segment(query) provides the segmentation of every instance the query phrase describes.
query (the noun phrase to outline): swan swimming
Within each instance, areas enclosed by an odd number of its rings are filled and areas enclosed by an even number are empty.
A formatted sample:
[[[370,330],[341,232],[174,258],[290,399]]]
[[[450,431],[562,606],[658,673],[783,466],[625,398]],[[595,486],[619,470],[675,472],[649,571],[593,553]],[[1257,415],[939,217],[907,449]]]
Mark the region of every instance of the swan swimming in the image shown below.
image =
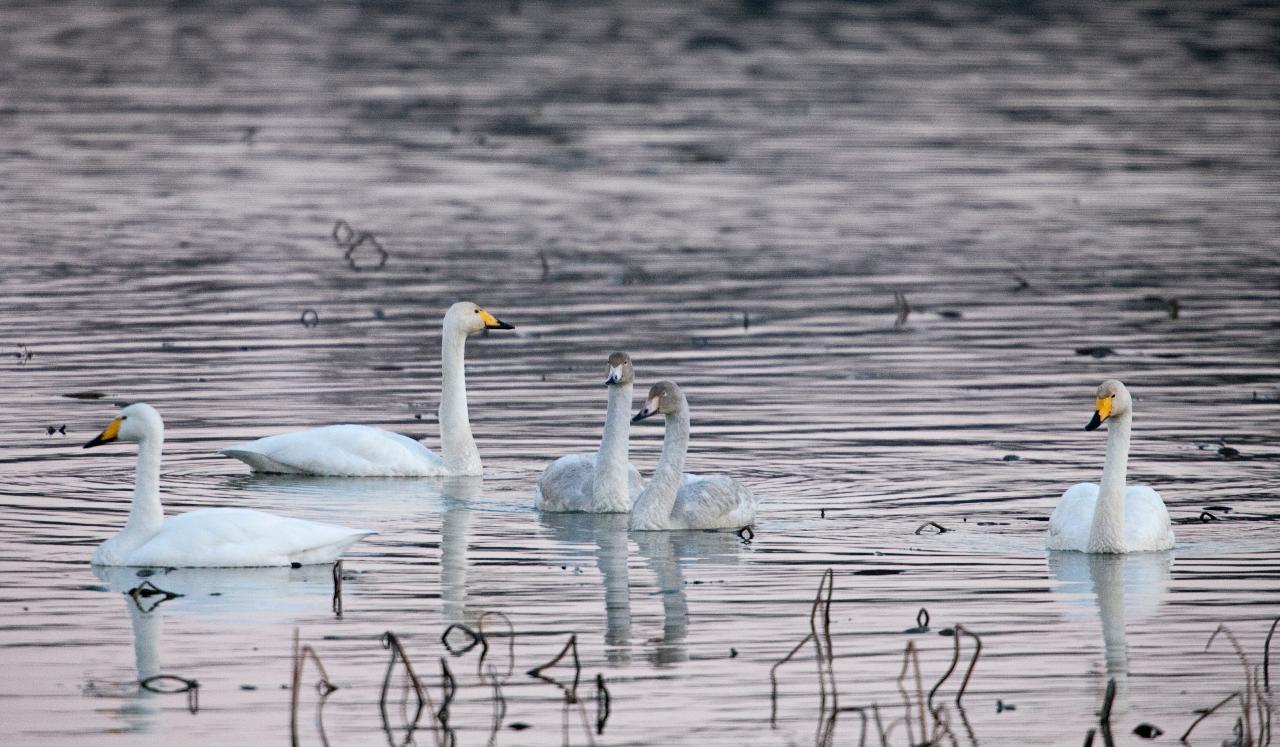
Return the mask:
[[[210,508],[191,511],[166,520],[160,500],[159,473],[165,426],[158,412],[144,402],[127,406],[100,434],[85,444],[84,449],[115,441],[138,442],[138,461],[131,510],[124,529],[98,546],[91,563],[103,566],[228,567],[279,566],[333,563],[350,545],[375,532],[318,523],[240,508]]]
[[[1132,418],[1132,399],[1126,387],[1119,380],[1107,380],[1098,387],[1093,418],[1084,429],[1094,431],[1104,422],[1108,423],[1106,458],[1100,484],[1083,483],[1073,486],[1064,493],[1050,518],[1046,548],[1052,550],[1068,550],[1093,553],[1121,553],[1165,550],[1173,546],[1174,540],[1169,514],[1161,496],[1147,485],[1125,485]]]
[[[271,436],[222,449],[220,453],[243,461],[257,472],[356,477],[417,476],[474,476],[482,474],[481,459],[470,428],[465,387],[464,356],[466,339],[486,329],[509,330],[515,328],[470,302],[459,302],[450,307],[443,320],[442,347],[442,385],[439,415],[441,451],[438,455],[416,440],[390,431],[362,425],[345,424]]]
[[[608,358],[608,373],[605,383],[609,390],[604,431],[598,452],[563,456],[547,467],[537,483],[534,505],[540,510],[552,512],[626,513],[630,511],[634,500],[641,493],[642,481],[638,470],[628,462],[628,446],[634,375],[633,363],[626,353],[616,351]]]
[[[680,388],[673,382],[661,381],[650,389],[645,406],[632,418],[633,423],[660,413],[665,416],[665,432],[661,456],[648,484],[635,501],[630,514],[629,527],[633,530],[716,529],[739,528],[748,525],[754,520],[758,500],[749,489],[733,478],[718,476],[703,478],[683,473],[690,431],[690,420],[687,400]]]

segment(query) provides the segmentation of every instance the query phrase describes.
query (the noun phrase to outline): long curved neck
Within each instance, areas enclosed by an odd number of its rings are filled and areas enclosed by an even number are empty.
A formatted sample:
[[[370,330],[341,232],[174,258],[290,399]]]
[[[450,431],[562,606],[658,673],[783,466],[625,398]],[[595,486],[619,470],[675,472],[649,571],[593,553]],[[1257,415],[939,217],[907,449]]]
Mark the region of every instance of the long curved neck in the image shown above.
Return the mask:
[[[130,513],[122,534],[137,534],[148,538],[160,530],[164,520],[159,489],[159,478],[163,436],[148,435],[138,442],[138,457],[133,498]]]
[[[633,396],[633,384],[628,383],[609,386],[607,411],[603,434],[596,462],[593,484],[593,512],[628,512],[631,508],[628,480],[628,462],[630,417],[629,410]]]
[[[632,510],[631,529],[667,529],[670,525],[670,516],[683,476],[683,471],[689,438],[690,424],[687,406],[682,406],[676,413],[665,415],[666,425],[663,447],[660,458],[650,481],[636,501]]]
[[[467,402],[464,363],[466,335],[446,326],[442,338],[442,389],[439,416],[442,456],[450,473],[462,475],[478,475],[482,472],[480,457],[470,427]]]
[[[1106,458],[1100,483],[1099,494],[1090,531],[1088,548],[1090,552],[1122,553],[1126,551],[1125,536],[1125,487],[1132,418],[1131,411],[1109,419]]]

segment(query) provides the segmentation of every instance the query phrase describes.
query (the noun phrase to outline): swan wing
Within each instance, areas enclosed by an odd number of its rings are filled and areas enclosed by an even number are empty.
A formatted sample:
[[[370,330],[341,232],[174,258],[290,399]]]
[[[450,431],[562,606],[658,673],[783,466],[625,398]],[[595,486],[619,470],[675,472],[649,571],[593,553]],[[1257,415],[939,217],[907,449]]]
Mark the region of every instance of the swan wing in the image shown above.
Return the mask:
[[[644,481],[638,469],[634,465],[629,463],[628,466],[628,492],[633,504],[643,490],[644,485]]]
[[[1170,517],[1166,506],[1160,495],[1151,487],[1143,485],[1126,486],[1125,497],[1125,540],[1128,551],[1151,551],[1164,550],[1173,546],[1174,540]]]
[[[1061,497],[1050,518],[1046,544],[1049,550],[1062,550],[1087,551],[1090,530],[1099,490],[1098,483],[1080,483],[1069,488]]]
[[[191,511],[166,520],[156,535],[129,554],[124,565],[137,566],[215,567],[287,566],[293,563],[308,564],[332,563],[349,547],[363,537],[375,533],[369,530],[353,529],[245,509],[214,508]]]
[[[578,512],[590,510],[593,501],[592,490],[597,454],[593,452],[586,454],[567,455],[559,458],[546,468],[538,481],[535,491],[535,508],[550,512]]]
[[[758,500],[746,486],[732,478],[721,476],[702,478],[686,474],[677,495],[671,516],[673,528],[701,529],[740,528],[753,522]]]
[[[252,442],[222,449],[220,453],[241,460],[258,472],[339,476],[441,476],[449,474],[443,459],[417,441],[401,434],[367,426],[344,424],[266,437]]]

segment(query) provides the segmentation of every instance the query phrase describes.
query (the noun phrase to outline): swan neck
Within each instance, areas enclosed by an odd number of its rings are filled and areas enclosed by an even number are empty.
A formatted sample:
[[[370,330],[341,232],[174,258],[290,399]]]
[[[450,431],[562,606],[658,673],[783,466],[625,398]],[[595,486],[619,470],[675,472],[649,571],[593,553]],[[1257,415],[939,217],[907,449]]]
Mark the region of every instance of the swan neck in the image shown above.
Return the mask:
[[[679,408],[677,412],[665,416],[666,425],[662,452],[650,481],[633,506],[631,525],[633,529],[666,529],[670,527],[670,517],[682,480],[690,430],[690,420],[687,405]]]
[[[477,475],[481,473],[480,456],[470,428],[466,389],[464,360],[467,335],[449,326],[446,320],[442,338],[442,384],[439,417],[442,456],[450,473],[462,475]]]
[[[1129,450],[1132,416],[1130,412],[1108,420],[1107,449],[1089,541],[1089,551],[1119,553],[1126,551],[1125,538],[1125,495],[1127,464]]]
[[[630,416],[629,412],[633,393],[633,385],[629,383],[609,386],[606,418],[593,479],[594,512],[628,512],[631,508],[628,477]]]
[[[139,449],[133,497],[129,516],[124,529],[121,534],[140,535],[139,540],[148,538],[160,530],[164,520],[163,509],[160,498],[159,481],[163,436],[148,435],[138,442]]]

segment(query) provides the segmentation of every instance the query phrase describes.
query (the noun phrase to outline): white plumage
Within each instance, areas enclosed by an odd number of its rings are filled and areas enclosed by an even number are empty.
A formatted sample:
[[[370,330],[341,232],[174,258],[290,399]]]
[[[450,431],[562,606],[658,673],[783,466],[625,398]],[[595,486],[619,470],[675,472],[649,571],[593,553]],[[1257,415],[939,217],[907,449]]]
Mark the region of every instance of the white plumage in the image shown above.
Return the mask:
[[[165,520],[159,492],[159,471],[163,440],[163,423],[157,411],[144,403],[127,406],[104,432],[84,446],[89,447],[116,440],[135,441],[139,444],[138,468],[130,514],[124,529],[97,547],[92,561],[95,565],[120,566],[215,567],[284,566],[299,564],[331,563],[356,541],[375,532],[329,525],[239,508],[199,509]]]
[[[271,436],[222,449],[220,453],[243,461],[256,472],[354,477],[398,476],[402,477],[473,476],[482,474],[481,459],[471,431],[466,396],[464,360],[466,338],[486,329],[513,329],[512,325],[500,321],[473,303],[459,302],[450,307],[442,323],[442,384],[439,416],[442,453],[438,455],[420,443],[400,434],[368,426],[345,424]]]
[[[628,462],[630,417],[634,372],[630,358],[626,353],[616,352],[610,355],[608,362],[609,369],[605,383],[609,390],[604,429],[598,452],[565,456],[556,460],[545,469],[536,486],[534,504],[541,511],[558,512],[627,513],[641,491],[642,481],[638,470]]]
[[[1164,550],[1173,546],[1174,540],[1169,514],[1161,497],[1154,489],[1144,485],[1126,486],[1124,493],[1124,543],[1128,551],[1147,550]],[[1100,487],[1097,483],[1081,483],[1073,486],[1064,493],[1050,518],[1047,549],[1089,552],[1088,543]]]
[[[363,477],[394,477],[442,476],[450,474],[445,461],[421,443],[404,435],[363,425],[341,424],[292,433],[269,436],[247,444],[224,448],[220,453],[239,459],[258,472]]]
[[[586,453],[560,457],[547,467],[536,486],[534,504],[536,508],[549,512],[588,512],[593,510],[593,485],[597,470],[598,453]],[[628,503],[633,502],[643,489],[643,481],[639,472],[633,465],[627,464],[627,478],[626,499]]]
[[[666,425],[662,452],[652,477],[632,508],[629,525],[632,530],[734,529],[749,525],[754,519],[759,500],[748,488],[738,481],[727,476],[700,477],[683,473],[690,431],[690,421],[687,400],[678,386],[667,380],[652,386],[645,406],[633,419],[640,420],[659,413],[665,416]]]
[[[1077,484],[1065,492],[1050,518],[1046,544],[1049,550],[1067,550],[1094,553],[1121,553],[1166,550],[1173,546],[1175,541],[1168,510],[1159,494],[1148,486],[1125,486],[1132,420],[1132,397],[1120,381],[1108,380],[1098,388],[1094,415],[1085,430],[1094,430],[1104,422],[1108,423],[1107,451],[1100,484],[1086,483]]]

